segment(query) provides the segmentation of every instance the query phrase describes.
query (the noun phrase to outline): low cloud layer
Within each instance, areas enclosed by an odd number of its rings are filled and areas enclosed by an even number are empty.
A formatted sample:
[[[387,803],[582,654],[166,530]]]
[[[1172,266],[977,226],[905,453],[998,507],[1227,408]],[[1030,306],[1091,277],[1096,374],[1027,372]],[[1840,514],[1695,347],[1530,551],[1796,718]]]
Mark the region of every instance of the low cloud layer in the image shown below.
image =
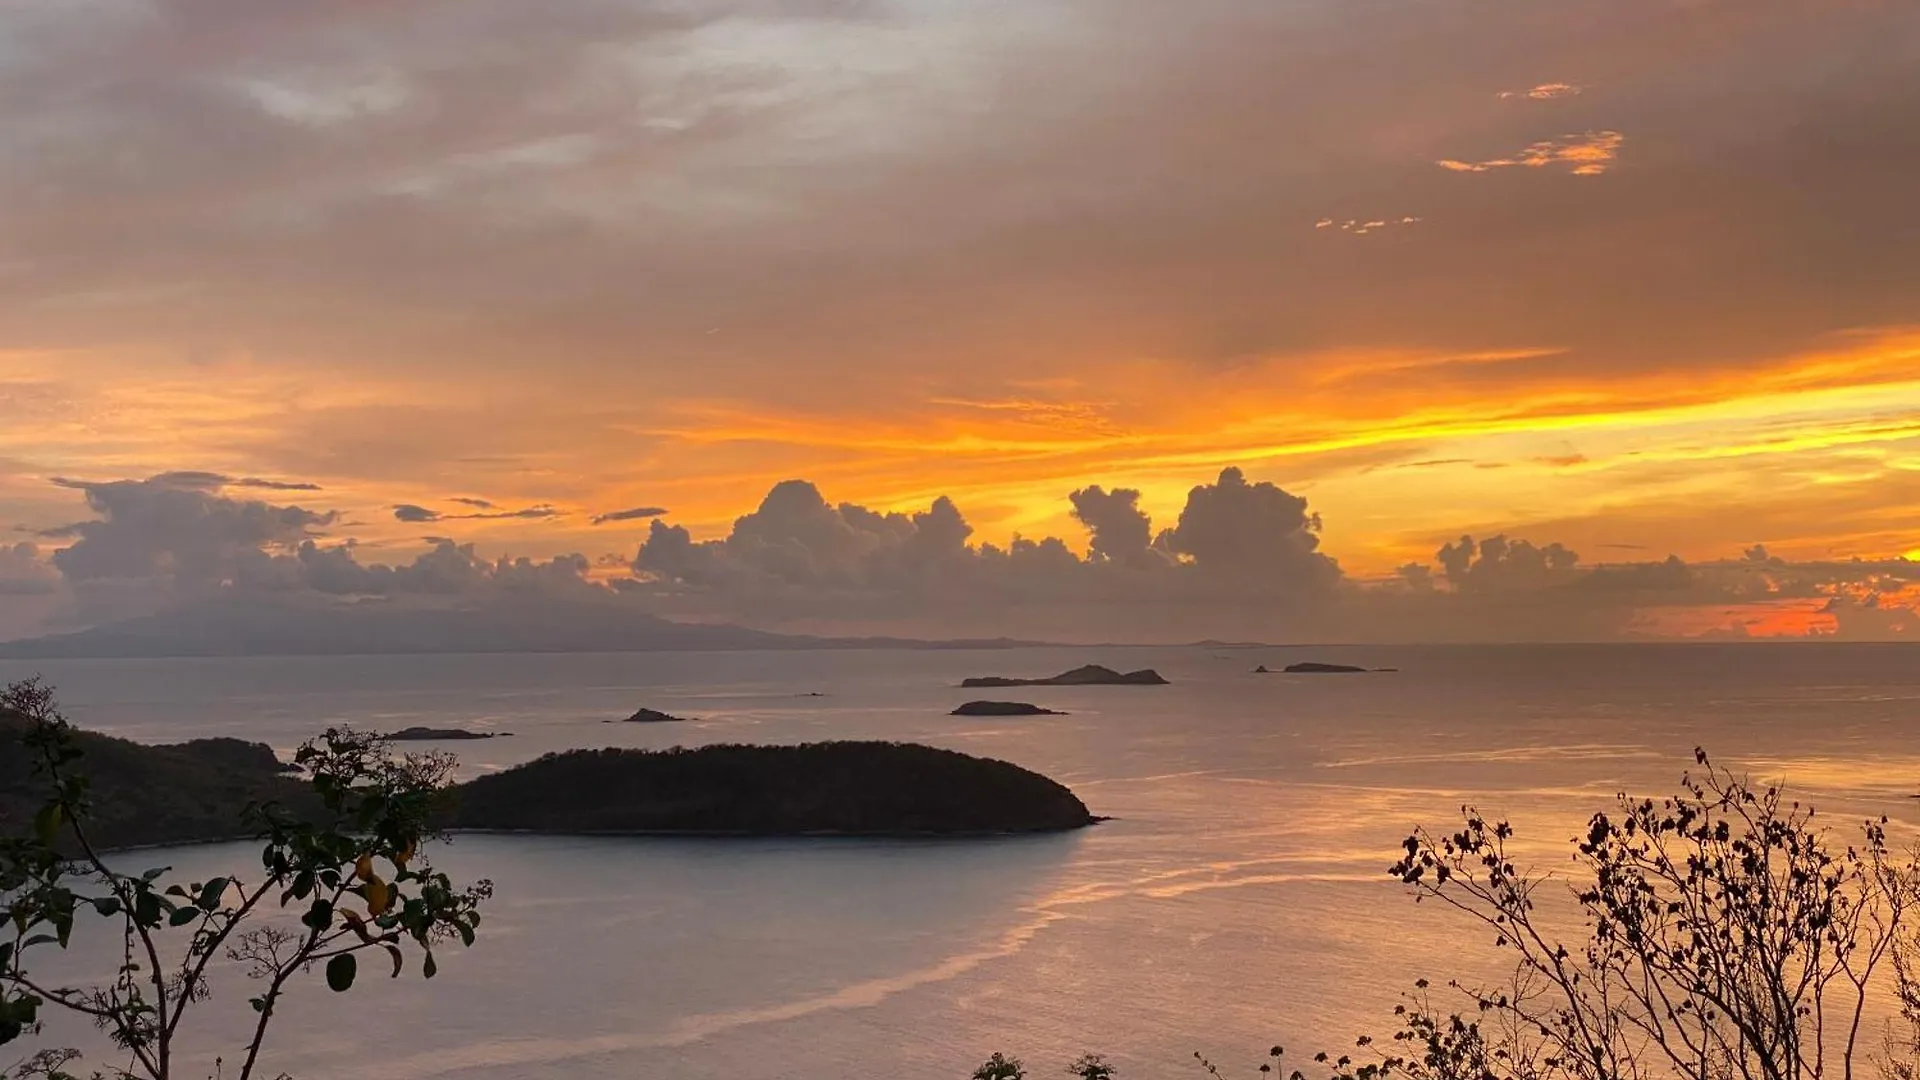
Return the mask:
[[[286,613],[370,601],[431,606],[588,601],[689,620],[815,632],[952,637],[1007,636],[1069,640],[1466,641],[1795,636],[1895,638],[1920,634],[1920,567],[1905,560],[1788,562],[1757,544],[1730,559],[1690,564],[1676,557],[1590,564],[1566,544],[1498,534],[1447,540],[1385,580],[1352,578],[1322,546],[1323,523],[1306,498],[1232,468],[1191,488],[1175,519],[1158,527],[1133,489],[1087,485],[1064,496],[1084,535],[978,543],[962,509],[944,496],[915,511],[885,511],[830,500],[809,481],[782,481],[722,536],[706,540],[654,515],[645,542],[630,556],[488,557],[454,538],[436,538],[409,560],[383,560],[347,533],[353,528],[332,509],[280,504],[253,496],[249,486],[211,474],[164,474],[144,480],[62,481],[95,515],[62,528],[50,548],[26,541],[0,550],[0,636],[68,628],[218,599],[273,605],[299,599]],[[423,520],[497,516],[480,509]]]

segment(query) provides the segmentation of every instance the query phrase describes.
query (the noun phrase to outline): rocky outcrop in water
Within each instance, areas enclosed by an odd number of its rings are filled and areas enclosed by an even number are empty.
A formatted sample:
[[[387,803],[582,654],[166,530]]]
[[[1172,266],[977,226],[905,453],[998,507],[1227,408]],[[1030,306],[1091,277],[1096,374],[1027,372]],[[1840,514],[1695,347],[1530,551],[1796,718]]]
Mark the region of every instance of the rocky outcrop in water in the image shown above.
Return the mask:
[[[1031,686],[1069,686],[1114,685],[1136,686],[1151,685],[1167,685],[1168,681],[1152,669],[1142,669],[1124,673],[1099,665],[1086,665],[1054,676],[1041,678],[1015,678],[994,676],[966,678],[960,685],[964,688],[985,688]]]

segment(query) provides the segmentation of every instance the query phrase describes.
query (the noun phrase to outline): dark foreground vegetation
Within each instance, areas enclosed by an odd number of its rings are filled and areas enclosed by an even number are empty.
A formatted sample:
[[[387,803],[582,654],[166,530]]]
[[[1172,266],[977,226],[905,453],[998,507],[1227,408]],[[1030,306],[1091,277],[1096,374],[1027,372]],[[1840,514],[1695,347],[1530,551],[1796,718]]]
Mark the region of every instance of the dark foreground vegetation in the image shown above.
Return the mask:
[[[72,731],[71,746],[83,755],[93,790],[90,824],[92,842],[103,849],[241,837],[253,834],[242,818],[247,805],[274,801],[294,809],[310,809],[316,804],[308,785],[286,775],[287,769],[266,745],[230,739],[208,739],[167,746],[150,746],[97,734]],[[33,721],[16,711],[0,709],[0,837],[24,833],[52,789],[50,780],[36,773],[36,756],[27,743]]]
[[[0,758],[10,778],[6,820],[0,824],[0,1055],[60,1012],[94,1023],[117,1047],[116,1064],[87,1071],[71,1049],[46,1049],[12,1065],[0,1056],[0,1079],[69,1080],[88,1071],[94,1078],[168,1080],[274,1075],[260,1059],[270,1027],[294,982],[322,978],[335,993],[353,988],[364,961],[394,979],[411,969],[430,979],[437,973],[436,947],[473,943],[490,884],[460,887],[433,869],[422,846],[452,762],[442,755],[392,755],[379,737],[334,730],[301,746],[294,757],[301,782],[282,779],[272,754],[229,741],[129,752],[130,743],[81,735],[65,721],[45,686],[29,680],[0,690],[0,718],[7,740]],[[254,836],[262,844],[257,858],[241,861],[240,874],[197,880],[178,878],[163,866],[132,874],[102,858],[106,821],[134,830],[128,815],[151,806],[185,829],[209,823],[221,800],[250,797],[240,815],[219,828]],[[236,967],[252,980],[247,1037],[226,1059],[190,1060],[175,1050],[192,1037],[188,1019],[232,1005],[212,995],[209,973],[216,963]],[[48,953],[67,949],[76,932],[121,942],[123,963],[100,984],[75,986],[52,982],[40,969]],[[229,770],[251,779],[231,788],[218,775]],[[21,790],[39,792],[37,805],[20,806]]]
[[[918,745],[882,742],[832,742],[793,746],[711,746],[688,750],[579,750],[553,755],[458,786],[449,823],[460,828],[567,833],[657,833],[909,835],[1022,833],[1074,829],[1095,821],[1073,792],[1046,777],[1011,764]]]

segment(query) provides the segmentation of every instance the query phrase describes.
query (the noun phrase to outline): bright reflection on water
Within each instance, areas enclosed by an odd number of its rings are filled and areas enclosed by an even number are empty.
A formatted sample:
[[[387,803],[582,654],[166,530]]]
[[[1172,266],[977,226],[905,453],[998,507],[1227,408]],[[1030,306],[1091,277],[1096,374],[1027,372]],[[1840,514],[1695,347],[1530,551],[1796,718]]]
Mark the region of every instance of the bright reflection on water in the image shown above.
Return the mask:
[[[458,877],[491,876],[499,887],[474,951],[447,955],[435,983],[373,978],[343,997],[310,982],[287,1007],[271,1043],[271,1066],[311,1078],[374,1070],[383,1077],[960,1077],[996,1048],[1023,1057],[1042,1075],[1089,1048],[1106,1052],[1131,1078],[1198,1075],[1191,1052],[1251,1068],[1275,1041],[1300,1054],[1345,1048],[1359,1032],[1386,1034],[1396,994],[1415,977],[1489,972],[1487,944],[1437,908],[1414,906],[1382,872],[1410,824],[1447,824],[1464,800],[1513,818],[1542,866],[1562,863],[1565,839],[1616,791],[1666,792],[1697,746],[1789,782],[1842,822],[1873,812],[1911,820],[1919,784],[1920,654],[1900,647],[1811,646],[802,653],[73,662],[40,664],[82,724],[153,742],[227,733],[286,749],[327,724],[474,726],[515,736],[454,746],[471,771],[577,746],[874,738],[914,740],[1011,760],[1062,779],[1111,822],[1071,836],[971,842],[725,841],[462,837],[435,858]],[[1164,688],[1037,688],[1017,693],[1071,716],[988,720],[947,717],[964,674],[1044,674],[1086,662],[1156,667],[1175,682]],[[208,847],[130,857],[199,875],[253,871],[246,848]],[[211,1030],[205,1060],[239,1042],[246,985],[230,978],[209,1008],[233,1025]],[[1397,674],[1301,677],[1250,674],[1306,657],[1401,668]],[[602,724],[644,705],[702,718],[682,726]],[[111,954],[86,952],[80,968],[110,969]]]

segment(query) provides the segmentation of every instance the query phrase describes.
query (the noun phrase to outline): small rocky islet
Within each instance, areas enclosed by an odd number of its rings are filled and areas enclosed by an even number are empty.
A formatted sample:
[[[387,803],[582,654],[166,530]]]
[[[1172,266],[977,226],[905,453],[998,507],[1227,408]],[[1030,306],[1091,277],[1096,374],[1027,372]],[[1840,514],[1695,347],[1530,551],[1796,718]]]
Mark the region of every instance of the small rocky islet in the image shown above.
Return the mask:
[[[1168,681],[1153,669],[1141,669],[1124,673],[1099,665],[1089,664],[1050,677],[1030,678],[992,676],[964,678],[960,685],[963,688],[998,688],[1028,686],[1084,686],[1107,685],[1129,686],[1168,685]]]
[[[1372,669],[1360,666],[1320,662],[1299,662],[1288,665],[1278,673],[1261,664],[1254,669],[1254,674],[1342,674],[1388,672],[1395,670],[1388,668]]]
[[[679,723],[688,722],[689,718],[681,717],[648,707],[642,707],[620,722],[631,723]]]
[[[389,741],[468,741],[492,739],[498,737],[511,737],[511,733],[499,732],[481,732],[456,728],[437,728],[422,726],[412,726],[384,735]]]
[[[1025,702],[977,700],[964,703],[953,710],[950,715],[988,717],[1031,716],[1055,716],[1068,714]]]

